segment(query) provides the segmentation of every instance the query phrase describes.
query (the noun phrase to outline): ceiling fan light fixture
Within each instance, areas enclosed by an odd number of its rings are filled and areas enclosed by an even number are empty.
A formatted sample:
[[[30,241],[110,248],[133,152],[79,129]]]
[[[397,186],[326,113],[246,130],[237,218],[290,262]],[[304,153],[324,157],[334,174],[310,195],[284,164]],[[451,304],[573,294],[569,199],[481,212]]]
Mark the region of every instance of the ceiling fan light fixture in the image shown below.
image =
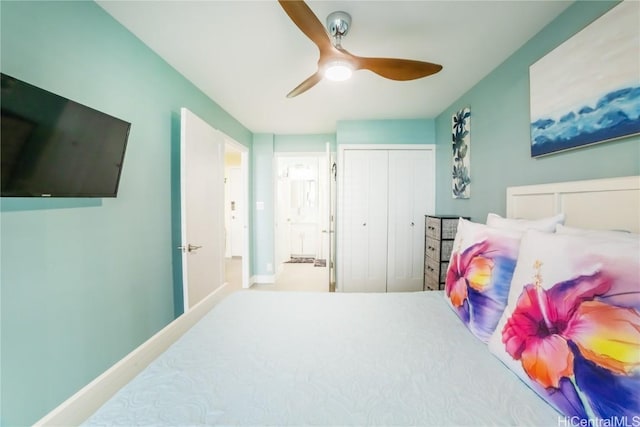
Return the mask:
[[[442,69],[441,65],[422,61],[394,58],[360,57],[350,53],[341,46],[342,39],[348,33],[351,22],[351,17],[347,12],[339,11],[331,13],[327,18],[326,29],[311,9],[304,1],[277,0],[292,21],[317,47],[319,51],[318,70],[287,94],[287,98],[292,98],[305,92],[324,79],[336,81],[341,81],[349,79],[354,70],[368,70],[384,78],[399,81],[415,80],[437,73]]]
[[[353,72],[352,66],[346,62],[340,60],[328,63],[323,73],[325,78],[332,81],[344,81],[350,78]]]

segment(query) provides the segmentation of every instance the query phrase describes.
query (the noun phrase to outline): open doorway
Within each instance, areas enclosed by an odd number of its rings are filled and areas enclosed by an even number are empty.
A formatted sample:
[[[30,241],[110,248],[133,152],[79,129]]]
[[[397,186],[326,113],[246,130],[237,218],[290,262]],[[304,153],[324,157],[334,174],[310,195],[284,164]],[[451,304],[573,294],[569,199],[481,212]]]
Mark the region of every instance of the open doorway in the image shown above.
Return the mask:
[[[224,178],[225,256],[225,281],[234,289],[249,288],[249,244],[248,221],[248,151],[245,146],[225,137]]]
[[[329,291],[329,226],[328,167],[325,153],[277,153],[276,158],[276,213],[275,217],[276,249],[276,285],[286,285],[286,289],[296,289],[296,282],[300,283],[300,288]]]

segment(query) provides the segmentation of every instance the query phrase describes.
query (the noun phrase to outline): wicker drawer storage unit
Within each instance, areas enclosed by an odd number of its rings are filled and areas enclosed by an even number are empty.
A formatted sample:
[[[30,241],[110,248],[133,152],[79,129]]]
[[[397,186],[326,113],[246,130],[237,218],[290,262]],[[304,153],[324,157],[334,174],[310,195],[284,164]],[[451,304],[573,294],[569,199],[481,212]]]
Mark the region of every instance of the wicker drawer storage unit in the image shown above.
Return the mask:
[[[424,280],[423,282],[424,290],[440,290],[444,289],[449,261],[453,247],[453,244],[457,229],[459,216],[435,216],[427,215],[425,218],[425,246],[424,269]]]

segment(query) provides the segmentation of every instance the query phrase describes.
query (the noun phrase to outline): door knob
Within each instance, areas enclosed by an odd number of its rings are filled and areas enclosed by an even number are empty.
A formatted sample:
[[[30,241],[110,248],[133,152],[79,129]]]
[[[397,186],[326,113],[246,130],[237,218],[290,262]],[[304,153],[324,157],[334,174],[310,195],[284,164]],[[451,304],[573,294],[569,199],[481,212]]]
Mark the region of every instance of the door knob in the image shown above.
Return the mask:
[[[182,245],[177,247],[179,249],[184,252],[188,252],[189,253],[194,252],[201,248],[203,246],[201,246],[189,244],[186,247]]]

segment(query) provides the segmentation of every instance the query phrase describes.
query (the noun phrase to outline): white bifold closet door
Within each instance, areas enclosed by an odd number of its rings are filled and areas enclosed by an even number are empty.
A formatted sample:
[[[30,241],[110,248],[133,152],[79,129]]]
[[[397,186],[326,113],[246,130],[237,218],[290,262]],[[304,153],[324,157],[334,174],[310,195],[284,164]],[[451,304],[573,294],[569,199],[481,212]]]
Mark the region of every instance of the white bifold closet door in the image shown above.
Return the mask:
[[[343,185],[341,229],[339,229],[341,246],[338,255],[339,286],[342,291],[351,292],[418,291],[423,290],[424,238],[424,216],[434,212],[433,150],[353,150],[344,151]]]
[[[337,252],[340,259],[338,265],[342,275],[343,290],[351,292],[386,292],[387,219],[388,153],[384,151],[349,150],[344,153],[343,205],[344,221],[342,221],[342,248]]]
[[[429,178],[429,164],[434,152],[419,150],[399,150],[389,152],[388,193],[387,275],[387,291],[419,291],[423,289],[425,214],[433,212],[433,207],[429,205],[431,185]]]

